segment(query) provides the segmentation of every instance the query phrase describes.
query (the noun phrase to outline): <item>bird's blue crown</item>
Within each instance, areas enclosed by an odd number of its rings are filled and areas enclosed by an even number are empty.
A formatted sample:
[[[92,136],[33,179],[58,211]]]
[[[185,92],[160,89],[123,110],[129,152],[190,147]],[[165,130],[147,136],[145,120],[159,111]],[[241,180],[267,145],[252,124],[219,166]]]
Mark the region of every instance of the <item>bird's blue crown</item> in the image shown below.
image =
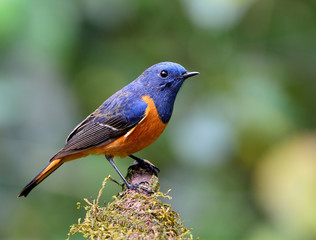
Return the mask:
[[[138,85],[140,87],[139,91],[144,95],[149,95],[154,101],[159,115],[161,119],[164,123],[168,122],[172,114],[175,99],[178,92],[183,83],[185,78],[183,77],[187,70],[179,64],[171,62],[163,62],[154,65],[143,72],[133,83]]]

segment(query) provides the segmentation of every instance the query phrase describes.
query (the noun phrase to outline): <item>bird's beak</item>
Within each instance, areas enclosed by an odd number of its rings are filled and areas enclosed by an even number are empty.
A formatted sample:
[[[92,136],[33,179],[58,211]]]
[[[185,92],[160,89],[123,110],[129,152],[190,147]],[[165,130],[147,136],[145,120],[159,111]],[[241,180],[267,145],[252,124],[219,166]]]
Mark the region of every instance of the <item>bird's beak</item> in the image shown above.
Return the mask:
[[[183,79],[187,79],[187,78],[200,74],[199,72],[187,72],[182,75]]]

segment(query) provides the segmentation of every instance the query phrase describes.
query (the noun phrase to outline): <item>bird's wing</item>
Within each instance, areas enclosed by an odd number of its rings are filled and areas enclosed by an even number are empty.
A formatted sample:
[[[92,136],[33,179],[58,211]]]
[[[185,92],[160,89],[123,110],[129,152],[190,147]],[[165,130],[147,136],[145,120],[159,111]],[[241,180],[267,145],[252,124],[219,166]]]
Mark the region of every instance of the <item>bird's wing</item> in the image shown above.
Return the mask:
[[[51,160],[64,157],[93,147],[97,147],[112,142],[125,134],[139,123],[145,116],[147,105],[143,100],[136,101],[132,99],[122,98],[118,101],[106,102],[79,124],[76,127],[68,136],[64,148],[59,151]]]

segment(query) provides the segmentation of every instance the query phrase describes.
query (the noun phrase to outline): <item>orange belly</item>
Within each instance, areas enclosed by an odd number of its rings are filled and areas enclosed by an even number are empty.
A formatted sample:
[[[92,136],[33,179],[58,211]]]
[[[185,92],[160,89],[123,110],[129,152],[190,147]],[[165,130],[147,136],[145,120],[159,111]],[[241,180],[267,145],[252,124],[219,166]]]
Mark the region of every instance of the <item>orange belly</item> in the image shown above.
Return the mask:
[[[163,123],[160,119],[154,103],[153,99],[148,96],[144,96],[142,99],[148,104],[145,114],[145,116],[136,126],[123,136],[112,142],[104,146],[88,150],[88,154],[102,155],[108,155],[124,157],[139,151],[153,143],[161,134],[164,130],[167,125]]]

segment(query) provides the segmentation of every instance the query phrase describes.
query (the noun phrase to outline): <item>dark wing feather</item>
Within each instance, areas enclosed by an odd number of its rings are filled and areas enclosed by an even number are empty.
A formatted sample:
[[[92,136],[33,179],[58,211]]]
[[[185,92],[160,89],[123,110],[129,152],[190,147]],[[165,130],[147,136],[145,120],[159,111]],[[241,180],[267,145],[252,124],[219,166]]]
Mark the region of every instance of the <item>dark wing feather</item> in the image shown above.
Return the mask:
[[[102,115],[100,112],[100,108],[98,109],[79,124],[76,127],[68,136],[64,148],[59,151],[51,160],[64,157],[90,148],[107,144],[115,140],[124,135],[141,121],[145,115],[147,104],[142,101],[134,102],[131,105],[129,99],[129,104],[120,104],[110,108],[111,109],[102,109]],[[117,111],[117,107],[119,107],[119,111]]]

